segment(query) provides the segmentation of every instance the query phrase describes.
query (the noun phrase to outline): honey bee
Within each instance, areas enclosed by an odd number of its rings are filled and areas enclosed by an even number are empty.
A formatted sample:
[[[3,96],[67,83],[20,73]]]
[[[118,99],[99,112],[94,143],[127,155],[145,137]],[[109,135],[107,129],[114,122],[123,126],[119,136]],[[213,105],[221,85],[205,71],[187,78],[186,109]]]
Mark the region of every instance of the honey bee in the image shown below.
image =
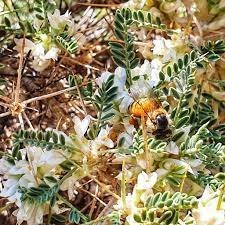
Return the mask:
[[[130,123],[136,126],[138,126],[136,118],[140,118],[146,122],[147,128],[149,128],[151,133],[157,137],[155,138],[164,138],[171,134],[171,130],[169,128],[169,124],[168,115],[166,111],[162,106],[160,102],[155,98],[142,98],[138,100],[137,100],[130,105],[129,110],[129,112],[131,115]]]

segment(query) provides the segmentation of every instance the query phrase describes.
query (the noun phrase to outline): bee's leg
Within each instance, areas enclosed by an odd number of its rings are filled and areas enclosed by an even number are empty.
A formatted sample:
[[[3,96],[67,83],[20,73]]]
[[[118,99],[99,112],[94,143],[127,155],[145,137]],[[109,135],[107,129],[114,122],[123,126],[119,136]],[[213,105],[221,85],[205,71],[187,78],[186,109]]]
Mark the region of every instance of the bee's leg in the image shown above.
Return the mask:
[[[135,128],[138,129],[139,126],[137,118],[132,115],[134,114],[131,114],[129,121],[129,122],[132,126],[133,124]]]
[[[147,118],[146,122],[146,126],[147,132],[152,133],[157,129],[156,126],[150,118]]]
[[[152,161],[152,157],[150,152],[148,148],[147,137],[146,122],[146,120],[144,116],[142,116],[141,119],[142,129],[144,142],[144,146],[146,159],[146,171],[147,173],[151,172],[152,168],[151,168],[153,163]]]

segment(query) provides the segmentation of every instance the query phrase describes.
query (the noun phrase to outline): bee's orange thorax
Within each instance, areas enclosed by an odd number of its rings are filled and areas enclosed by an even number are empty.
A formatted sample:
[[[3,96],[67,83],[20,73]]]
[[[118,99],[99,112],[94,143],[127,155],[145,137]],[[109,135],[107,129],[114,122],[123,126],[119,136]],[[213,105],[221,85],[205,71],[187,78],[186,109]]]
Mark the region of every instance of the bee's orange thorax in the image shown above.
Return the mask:
[[[144,117],[148,114],[153,112],[160,107],[160,106],[156,100],[152,98],[143,98],[139,100],[134,102],[131,106],[129,110],[130,114],[131,114],[136,117]]]

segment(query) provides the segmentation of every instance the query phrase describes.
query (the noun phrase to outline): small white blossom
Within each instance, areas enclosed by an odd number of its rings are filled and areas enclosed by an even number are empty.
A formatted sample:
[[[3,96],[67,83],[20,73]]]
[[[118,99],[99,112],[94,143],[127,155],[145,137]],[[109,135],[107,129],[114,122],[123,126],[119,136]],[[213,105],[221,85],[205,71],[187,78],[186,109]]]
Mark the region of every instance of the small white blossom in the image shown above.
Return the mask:
[[[44,70],[50,65],[52,59],[53,60],[57,60],[59,51],[61,51],[59,49],[55,47],[51,47],[45,54],[45,50],[46,51],[42,42],[38,43],[34,43],[31,41],[27,39],[25,39],[24,53],[28,53],[31,49],[31,54],[33,57],[33,59],[32,66],[35,70],[40,72]],[[14,40],[16,44],[17,45],[13,48],[19,52],[20,54],[23,44],[23,39],[17,39],[15,38]]]
[[[74,129],[79,138],[83,138],[89,126],[90,122],[90,116],[88,115],[82,120],[77,116],[76,115],[73,119],[74,125]]]
[[[126,202],[125,200],[126,204],[126,209],[124,209],[124,205],[122,200],[120,197],[119,200],[118,200],[116,205],[114,205],[114,208],[119,211],[121,210],[122,211],[126,210],[127,211],[132,212],[133,210],[133,208],[135,208],[132,194],[131,193],[127,193],[129,194],[126,196]]]
[[[225,213],[224,209],[218,210],[217,209],[218,197],[214,197],[216,196],[216,193],[208,186],[207,185],[198,205],[198,208],[192,210],[192,214],[195,220],[197,225],[224,225],[225,223]]]
[[[34,147],[30,147],[27,149],[22,149],[21,152],[24,159],[16,161],[15,160],[15,164],[9,164],[5,159],[1,159],[0,173],[4,175],[5,180],[3,182],[4,187],[0,194],[1,197],[5,197],[11,202],[15,202],[19,209],[14,212],[17,217],[17,223],[20,224],[24,221],[27,221],[27,224],[32,225],[40,225],[43,221],[44,209],[44,205],[31,204],[27,202],[20,202],[21,194],[19,190],[20,187],[28,188],[33,187],[37,187],[42,178],[47,175],[53,175],[58,165],[66,159],[60,154],[60,150],[56,151],[47,151],[40,148]],[[30,161],[25,160],[25,156],[28,152]],[[6,165],[6,167],[2,168],[3,165]]]
[[[71,23],[71,16],[69,12],[70,11],[66,11],[66,13],[62,15],[60,15],[60,11],[57,9],[56,8],[53,14],[49,13],[47,13],[47,16],[51,27],[58,30],[62,30],[63,31],[66,25],[67,24]]]
[[[132,176],[133,175],[131,171],[125,168],[125,172],[124,170],[126,180],[129,180]],[[122,179],[122,172],[123,174],[122,170],[116,177],[117,179],[121,181]]]
[[[68,178],[61,184],[60,189],[60,190],[65,191],[67,191],[69,199],[72,200],[78,192],[77,193],[75,186],[76,188],[76,185],[78,182],[76,177],[72,176]]]
[[[153,54],[156,55],[163,56],[163,61],[166,62],[170,60],[176,59],[177,57],[175,49],[175,46],[172,40],[161,38],[153,40],[154,47],[153,50]]]
[[[133,133],[135,128],[134,127],[134,126],[129,123],[129,121],[124,120],[124,125],[125,131],[119,134],[118,139],[117,137],[117,141],[118,143],[120,139],[123,138],[124,138],[123,148],[124,146],[125,148],[131,146],[133,142]]]
[[[100,146],[105,146],[109,148],[113,148],[114,144],[112,140],[109,138],[109,134],[110,128],[108,127],[105,129],[101,129],[97,137],[94,141],[95,146],[98,148],[102,147]]]
[[[34,49],[35,45],[33,42],[28,39],[25,38],[24,43],[24,53],[28,53],[30,50]],[[23,45],[23,38],[20,39],[14,38],[14,41],[16,45],[14,48],[18,53],[20,53]]]
[[[182,168],[178,171],[176,171],[176,173],[183,174],[187,171],[191,172],[192,173],[193,173],[192,168],[191,169],[190,165],[183,161],[175,159],[170,158],[168,159],[167,159],[163,161],[162,168],[158,168],[156,171],[156,172],[158,175],[158,177],[162,177],[164,176],[171,171],[171,169],[175,166],[179,167],[181,166],[184,168]]]
[[[157,181],[157,174],[158,173],[154,172],[150,174],[146,174],[146,173],[142,171],[138,176],[137,180],[137,184],[135,186],[136,189],[139,190],[146,190],[150,189],[154,186]]]
[[[175,142],[171,141],[171,143],[170,141],[166,148],[166,151],[172,154],[177,155],[179,154],[179,149]]]
[[[43,223],[43,217],[45,213],[45,207],[44,209],[43,205],[33,204],[28,203],[30,202],[20,202],[20,204],[18,204],[18,210],[14,211],[13,214],[13,215],[17,217],[17,224],[19,225],[23,223],[23,221],[27,221],[27,225],[39,225]]]

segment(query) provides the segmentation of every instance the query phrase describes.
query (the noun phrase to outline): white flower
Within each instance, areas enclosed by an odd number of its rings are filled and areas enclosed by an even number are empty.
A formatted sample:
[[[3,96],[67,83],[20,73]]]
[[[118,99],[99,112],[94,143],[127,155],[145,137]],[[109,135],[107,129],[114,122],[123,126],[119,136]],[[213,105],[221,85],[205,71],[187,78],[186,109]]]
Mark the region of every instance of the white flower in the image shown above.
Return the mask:
[[[24,48],[23,52],[24,50],[24,53],[28,53],[30,50],[34,49],[35,45],[33,42],[28,39],[25,38]],[[18,53],[20,53],[23,45],[23,38],[20,39],[14,38],[14,41],[16,45],[14,48]]]
[[[113,148],[114,144],[112,140],[109,138],[109,134],[110,128],[107,127],[106,129],[101,129],[97,137],[94,141],[94,143],[97,148],[100,148],[101,146],[105,146],[109,148]]]
[[[123,203],[122,198],[119,198],[117,202],[117,205],[114,205],[114,208],[119,211],[124,211],[124,210],[131,212],[132,212],[134,207],[135,207],[134,204],[133,197],[131,193],[128,193],[127,197],[126,195],[126,209],[124,208],[124,204]]]
[[[20,204],[18,204],[19,209],[15,211],[14,210],[13,215],[17,217],[17,224],[19,225],[23,223],[23,221],[26,221],[27,223],[27,225],[38,225],[43,223],[43,217],[45,209],[43,205],[33,204],[28,203],[30,202],[20,202]]]
[[[46,60],[50,59],[57,60],[58,58],[59,49],[54,47],[53,47],[44,55],[44,59]]]
[[[149,82],[142,77],[141,78],[132,84],[130,88],[131,94],[132,97],[136,100],[137,100],[144,97],[148,97],[149,95],[149,93],[152,87],[150,86]]]
[[[126,4],[125,2],[123,7],[128,7],[132,9],[141,9],[145,6],[146,2],[146,0],[132,0],[128,1]]]
[[[37,225],[42,223],[44,212],[44,205],[40,206],[35,204],[31,204],[27,202],[20,203],[21,194],[19,190],[20,187],[28,188],[33,187],[37,187],[42,178],[47,175],[54,173],[58,165],[64,161],[65,159],[60,152],[60,150],[54,151],[47,151],[43,149],[35,147],[30,147],[27,149],[22,149],[21,151],[23,159],[15,162],[15,164],[10,164],[3,160],[2,158],[1,162],[7,167],[4,169],[0,167],[0,173],[4,175],[4,179],[3,184],[4,187],[0,194],[0,196],[5,197],[11,202],[15,202],[15,204],[20,208],[14,212],[17,216],[18,224],[20,224],[24,221],[27,221],[27,224],[32,225]],[[30,161],[25,160],[25,154],[26,156],[28,151]]]
[[[162,168],[158,168],[156,171],[156,172],[158,175],[158,177],[162,177],[164,176],[174,168],[174,166],[180,167],[180,166],[184,167],[182,168],[178,171],[176,171],[176,173],[183,174],[187,171],[191,172],[192,174],[193,172],[189,164],[183,161],[175,159],[170,158],[165,160],[164,159],[162,166]]]
[[[41,154],[39,159],[37,160],[33,160],[33,162],[37,167],[42,169],[46,173],[47,173],[56,167],[64,161],[65,161],[65,158],[59,150],[54,150],[50,151],[47,151]]]
[[[198,205],[198,208],[192,210],[192,214],[195,220],[197,225],[224,225],[225,223],[225,213],[224,209],[218,210],[217,209],[218,197],[214,197],[216,196],[216,194],[211,188],[207,186],[202,196]]]
[[[129,170],[125,168],[125,172],[124,170],[126,180],[129,180],[132,176],[132,172]],[[122,179],[122,172],[123,174],[122,170],[116,177],[117,179],[121,181]]]
[[[113,74],[107,71],[105,72],[103,72],[100,77],[96,78],[95,80],[98,86],[101,87],[102,87],[102,84],[107,81],[107,80],[110,76],[111,75]]]
[[[157,58],[156,58],[152,60],[151,63],[151,80],[150,78],[151,82],[151,86],[156,86],[160,80],[159,77],[159,72],[162,70],[163,64],[161,60]]]
[[[132,145],[133,141],[133,139],[132,135],[126,132],[121,132],[123,133],[120,133],[117,139],[117,144],[123,137],[124,141],[123,146],[125,148],[127,148]]]
[[[35,70],[40,72],[44,70],[50,65],[52,59],[53,60],[57,60],[59,51],[60,51],[58,48],[52,47],[45,53],[45,50],[44,45],[41,41],[41,43],[36,43],[36,44],[31,41],[27,39],[25,39],[25,42],[24,53],[28,53],[31,49],[31,54],[33,57],[33,59],[32,66]],[[16,44],[17,45],[13,48],[16,50],[17,50],[19,54],[21,51],[23,40],[24,39],[17,39],[15,38],[14,40]]]
[[[7,197],[9,201],[14,202],[15,202],[20,199],[20,194],[18,188],[21,187],[30,187],[35,186],[37,185],[31,169],[27,161],[23,160],[15,161],[15,165],[11,165],[11,168],[10,168],[3,174],[6,180],[3,183],[4,187],[1,193],[0,192],[0,196],[5,197]]]
[[[189,172],[195,175],[197,175],[199,171],[205,172],[203,173],[205,174],[209,174],[210,172],[209,170],[205,168],[205,166],[200,159],[185,159],[181,160],[183,161],[189,165],[190,165],[191,170],[190,168]]]
[[[145,60],[143,64],[140,66],[133,69],[132,70],[132,77],[143,75],[145,75],[150,74],[151,66],[150,62],[147,60]]]
[[[61,184],[60,189],[60,190],[65,191],[67,191],[69,199],[72,200],[78,192],[76,190],[76,185],[78,182],[76,177],[72,176],[68,178]]]
[[[132,84],[130,88],[131,90],[131,95],[136,99],[138,99],[144,97],[148,97],[153,87],[157,85],[160,80],[159,79],[159,72],[160,72],[163,65],[161,61],[158,59],[154,59],[151,63],[147,60],[144,61],[144,64],[143,64],[139,67],[134,68],[131,73],[132,73],[132,77],[140,76],[139,77],[139,79],[133,82],[133,86]]]
[[[173,60],[177,58],[176,51],[175,52],[175,47],[174,43],[170,40],[169,39],[159,38],[161,39],[157,39],[153,40],[154,47],[153,50],[153,54],[156,55],[163,56],[163,61],[166,62],[170,60]]]
[[[85,133],[86,133],[87,130],[90,123],[90,116],[88,115],[82,120],[77,116],[76,115],[73,119],[74,125],[74,129],[79,138],[83,138]]]
[[[128,109],[128,108],[135,100],[140,98],[143,97],[148,97],[150,92],[152,88],[158,84],[159,80],[159,73],[161,70],[162,66],[162,62],[158,59],[157,60],[153,60],[151,63],[147,60],[145,60],[143,64],[131,70],[131,74],[132,78],[137,77],[139,78],[137,80],[133,80],[133,83],[130,88],[130,94],[126,86],[126,80],[127,78],[125,69],[120,67],[116,68],[114,75],[114,86],[118,87],[116,100],[119,102],[119,111],[122,113],[127,113]],[[110,75],[113,75],[109,72],[104,72],[100,77],[96,79],[96,83],[97,83],[99,87],[101,87],[103,82],[106,82]]]
[[[62,30],[63,31],[66,25],[66,24],[70,24],[71,22],[71,16],[69,12],[70,11],[66,11],[66,13],[62,15],[60,15],[60,11],[57,9],[56,8],[53,14],[52,14],[48,12],[47,15],[49,22],[52,28],[59,30]]]
[[[171,141],[170,141],[166,148],[166,151],[172,154],[177,155],[179,154],[179,149],[175,142]]]
[[[154,172],[150,174],[146,174],[146,173],[142,171],[138,176],[137,180],[137,184],[135,186],[136,189],[139,190],[146,190],[150,189],[154,186],[157,181],[157,174],[158,173]]]
[[[51,59],[53,60],[57,60],[59,51],[61,51],[57,48],[53,47],[46,53],[42,43],[37,43],[33,49],[32,54],[32,55],[34,58],[32,65],[32,66],[35,70],[40,72],[44,70],[50,65],[51,61]]]
[[[128,109],[128,108],[134,101],[134,99],[130,97],[130,96],[127,92],[123,92],[121,96],[123,96],[122,99],[122,100],[119,106],[119,109],[121,113],[126,113]]]

